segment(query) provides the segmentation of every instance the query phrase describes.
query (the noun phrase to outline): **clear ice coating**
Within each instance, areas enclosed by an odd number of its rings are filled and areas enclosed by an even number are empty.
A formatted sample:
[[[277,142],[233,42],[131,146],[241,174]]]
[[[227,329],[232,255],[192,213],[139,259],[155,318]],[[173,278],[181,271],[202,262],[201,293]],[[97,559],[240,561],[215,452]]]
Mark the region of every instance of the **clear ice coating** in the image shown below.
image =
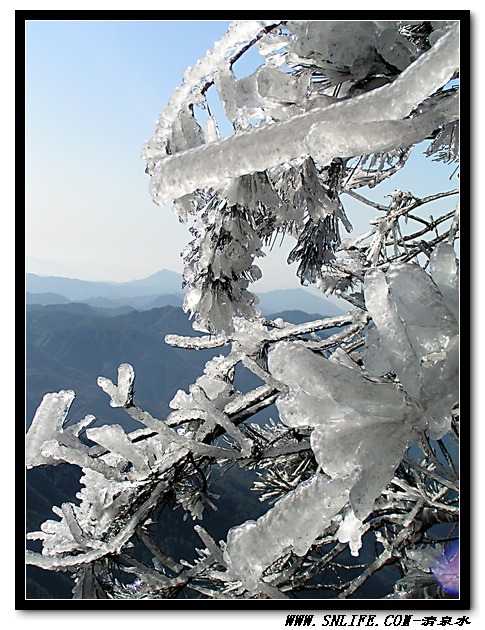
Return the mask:
[[[270,351],[268,362],[270,373],[288,386],[288,391],[277,399],[276,403],[282,422],[288,426],[313,426],[310,442],[317,461],[324,472],[333,478],[347,478],[351,504],[356,515],[361,519],[367,516],[375,500],[389,482],[409,443],[416,435],[416,428],[420,424],[419,409],[394,384],[369,380],[362,371],[341,365],[316,354],[302,345],[282,341]]]
[[[289,493],[256,521],[250,520],[229,531],[224,556],[228,568],[234,575],[250,591],[256,589],[265,569],[286,552],[294,551],[298,555],[304,555],[318,536],[349,499],[347,483],[341,479],[331,480],[318,473],[308,480],[298,485],[296,489]]]
[[[193,147],[168,156],[160,144],[163,127],[162,123],[154,137],[145,147],[144,156],[148,161],[151,177],[150,190],[154,201],[159,205],[205,187],[222,187],[236,177],[273,168],[309,154],[308,140],[310,136],[310,147],[326,164],[333,156],[333,150],[343,157],[372,153],[372,142],[377,143],[375,151],[381,143],[378,122],[384,127],[384,146],[395,146],[398,130],[409,129],[410,141],[415,142],[427,137],[434,113],[430,115],[421,131],[414,121],[404,121],[414,108],[446,83],[459,67],[459,32],[458,24],[451,27],[432,48],[407,67],[393,83],[375,89],[356,97],[294,115],[290,119],[263,125],[214,142]],[[261,91],[267,95],[278,95],[285,78],[280,78],[273,94],[265,87],[268,76],[281,71],[274,69],[258,71],[255,77],[256,84],[248,90],[262,99]],[[357,121],[368,124],[366,132],[348,145],[348,126]],[[220,89],[224,100],[231,102],[237,83],[231,78],[230,85],[221,84]],[[315,124],[324,125],[324,133],[318,134],[318,142],[312,141],[311,131]],[[296,82],[290,86],[290,100],[294,100],[300,87]],[[223,82],[223,75],[217,74],[217,81]],[[231,110],[228,115],[233,118],[236,113]],[[322,146],[320,139],[323,135],[325,141]],[[241,90],[249,98],[247,91]]]
[[[387,273],[377,270],[367,273],[365,281],[365,294],[366,306],[378,330],[382,350],[408,395],[424,409],[430,436],[436,439],[444,436],[450,428],[452,406],[458,401],[459,331],[457,318],[458,304],[458,277],[455,256],[452,247],[445,244],[432,256],[431,273],[435,275],[436,281],[418,266],[411,264],[392,265]]]
[[[232,345],[229,355],[213,358],[187,393],[179,389],[171,400],[172,413],[163,422],[138,408],[133,401],[134,372],[129,364],[120,365],[117,383],[101,376],[97,381],[114,405],[147,427],[127,434],[117,425],[89,428],[96,419],[93,415],[67,427],[67,415],[75,393],[64,391],[44,397],[27,436],[27,466],[73,464],[83,469],[80,504],[64,503],[52,510],[59,520],[49,520],[27,538],[43,542],[42,554],[28,553],[28,562],[45,568],[72,569],[78,574],[74,596],[86,597],[84,580],[94,582],[96,560],[125,554],[134,535],[142,536],[150,511],[175,493],[175,502],[198,519],[213,494],[184,485],[187,459],[197,467],[199,462],[275,465],[299,461],[290,490],[261,517],[230,529],[226,543],[207,542],[196,570],[196,589],[205,580],[214,594],[245,596],[244,589],[277,596],[288,565],[272,564],[291,553],[304,556],[320,535],[349,544],[351,553],[358,556],[364,532],[374,526],[364,521],[393,476],[397,485],[402,471],[395,471],[410,443],[424,430],[437,439],[446,433],[458,394],[458,266],[452,245],[459,229],[457,213],[449,231],[440,223],[444,242],[432,248],[426,273],[416,265],[387,265],[420,243],[421,234],[404,242],[395,215],[407,220],[405,197],[417,201],[410,193],[393,192],[387,217],[373,222],[369,232],[340,244],[339,223],[351,231],[340,196],[365,185],[373,186],[403,167],[413,145],[436,132],[426,155],[458,157],[458,89],[445,87],[458,68],[459,22],[430,23],[435,32],[422,38],[399,22],[289,21],[279,30],[280,21],[245,21],[231,25],[228,34],[187,73],[160,117],[154,137],[144,147],[153,198],[158,204],[177,196],[175,209],[195,237],[184,251],[184,279],[189,286],[183,308],[195,316],[194,329],[211,334],[198,339],[169,334],[165,341],[179,348],[203,349]],[[256,298],[246,288],[262,275],[255,261],[273,235],[287,234],[299,240],[293,261],[314,260],[299,277],[330,293],[341,294],[363,309],[340,317],[297,325],[260,318]],[[156,557],[153,570],[145,566],[129,587],[142,598],[181,576],[168,577],[164,563]],[[240,423],[276,399],[281,422],[264,428],[265,448],[254,437],[262,427]],[[255,43],[265,61],[249,78],[237,79],[232,64]],[[235,135],[222,140],[206,96],[208,89],[216,90]],[[248,369],[265,383],[246,393],[238,392],[235,367]],[[400,506],[416,501],[420,488],[402,489]],[[416,549],[405,554],[430,571],[431,563]],[[231,448],[215,445],[208,439],[224,431]],[[317,249],[328,240],[336,247],[322,255]],[[387,491],[382,499],[392,508],[396,493]],[[197,108],[204,109],[205,128],[198,123]],[[89,447],[79,438],[84,432],[95,444]],[[303,469],[314,476],[301,483]],[[386,550],[390,543],[373,531]],[[325,330],[331,337],[313,334]]]
[[[75,393],[71,390],[63,390],[57,393],[50,393],[45,395],[35,415],[26,437],[25,454],[26,462],[28,467],[33,467],[49,463],[53,465],[60,463],[56,458],[42,455],[41,450],[43,443],[52,439],[57,433],[61,431],[66,420],[70,408],[75,397]]]
[[[365,339],[365,350],[363,354],[363,359],[366,370],[371,376],[382,376],[392,371],[392,367],[381,347],[381,342],[378,330],[373,322],[371,322],[368,327]]]

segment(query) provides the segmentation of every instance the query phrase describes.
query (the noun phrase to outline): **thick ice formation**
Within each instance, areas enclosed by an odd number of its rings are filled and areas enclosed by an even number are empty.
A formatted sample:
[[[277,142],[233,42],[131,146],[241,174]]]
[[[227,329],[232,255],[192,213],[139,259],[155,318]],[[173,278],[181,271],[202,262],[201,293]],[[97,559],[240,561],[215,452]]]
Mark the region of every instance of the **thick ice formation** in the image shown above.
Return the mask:
[[[132,404],[133,396],[133,391],[135,376],[133,368],[130,364],[123,363],[118,367],[118,385],[114,385],[112,381],[105,377],[98,377],[97,383],[110,397],[110,405],[113,407],[126,407]]]
[[[352,418],[356,411],[360,416],[394,418],[405,404],[404,396],[394,385],[387,383],[377,383],[368,379],[357,369],[351,369],[338,364],[312,352],[303,346],[290,342],[276,344],[270,351],[268,362],[270,373],[289,387],[289,391],[278,399],[278,408],[286,426],[315,426],[329,422],[337,422],[343,418]]]
[[[352,553],[358,552],[362,530],[362,521],[371,511],[374,501],[390,481],[410,441],[417,436],[416,428],[420,421],[418,408],[392,384],[371,381],[361,372],[326,359],[301,345],[284,341],[276,344],[269,352],[268,366],[271,375],[288,386],[288,391],[276,400],[282,422],[289,427],[307,426],[314,427],[311,437],[311,445],[318,463],[329,478],[318,475],[300,485],[255,522],[249,521],[230,531],[226,551],[227,564],[249,590],[254,589],[263,571],[287,550],[304,555],[316,538],[349,500],[352,507],[351,514],[340,527],[341,541],[350,541]]]
[[[419,411],[394,384],[370,381],[358,368],[353,369],[326,359],[295,343],[282,342],[278,344],[270,351],[268,363],[271,374],[288,386],[288,392],[277,399],[276,403],[282,422],[288,426],[312,426],[311,443],[317,461],[324,471],[333,478],[349,478],[350,501],[356,515],[362,519],[369,513],[375,500],[390,480],[410,440],[415,437],[415,427],[419,425]]]
[[[249,591],[256,589],[263,572],[269,566],[286,551],[293,551],[298,555],[304,555],[314,541],[348,500],[348,484],[340,479],[331,480],[320,474],[316,474],[289,493],[256,521],[250,520],[229,531],[224,556],[227,566]]]
[[[459,114],[458,93],[429,112],[413,118],[402,120],[391,119],[368,122],[339,122],[337,126],[334,121],[325,121],[314,124],[309,131],[306,137],[306,144],[310,155],[321,164],[328,164],[334,156],[350,156],[363,155],[381,152],[388,152],[400,148],[404,148],[419,143],[441,125],[458,120]]]
[[[193,148],[168,156],[162,151],[150,150],[144,154],[154,164],[150,189],[154,202],[161,205],[171,198],[178,198],[199,188],[224,186],[224,182],[242,175],[272,168],[308,154],[307,136],[314,124],[324,124],[330,146],[335,147],[347,142],[348,129],[340,130],[340,125],[347,125],[356,121],[369,124],[370,137],[376,139],[376,130],[372,124],[384,121],[402,121],[419,104],[445,84],[459,67],[459,27],[458,23],[444,34],[431,50],[421,56],[412,64],[392,83],[350,99],[345,99],[325,107],[317,108],[283,121],[261,126],[212,143]],[[343,154],[347,157],[362,153],[361,141],[357,154],[350,145]],[[393,145],[396,137],[395,126],[385,122],[389,127]],[[403,125],[414,129],[414,121]],[[320,149],[328,160],[325,148]],[[365,154],[370,152],[368,145]]]
[[[71,390],[63,390],[57,393],[52,393],[46,394],[36,412],[33,420],[26,437],[25,453],[26,463],[29,468],[45,464],[55,465],[61,463],[55,458],[42,455],[41,448],[45,441],[52,439],[57,432],[61,431],[67,417],[68,412],[75,397],[75,393]]]
[[[438,439],[447,433],[451,420],[451,408],[458,399],[458,374],[459,346],[457,314],[458,296],[457,268],[453,249],[444,243],[435,253],[432,260],[431,271],[436,275],[437,283],[418,266],[410,264],[391,265],[387,274],[377,269],[366,274],[365,289],[366,306],[379,332],[382,350],[408,395],[424,408],[430,437]]]

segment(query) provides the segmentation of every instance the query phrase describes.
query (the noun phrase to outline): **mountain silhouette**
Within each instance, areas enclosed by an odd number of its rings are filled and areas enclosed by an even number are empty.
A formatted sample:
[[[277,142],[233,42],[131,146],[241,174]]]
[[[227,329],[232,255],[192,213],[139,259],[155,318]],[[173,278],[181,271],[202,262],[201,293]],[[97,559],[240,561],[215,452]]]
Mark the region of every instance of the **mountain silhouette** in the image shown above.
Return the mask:
[[[150,295],[155,296],[163,294],[173,294],[182,293],[182,279],[180,275],[168,270],[162,270],[143,279],[124,282],[97,282],[54,276],[41,276],[30,273],[26,273],[26,290],[30,293],[54,293],[59,294],[70,300],[83,300],[100,297],[111,298],[121,298]]]
[[[40,276],[30,273],[26,275],[27,304],[47,305],[74,302],[82,302],[99,309],[113,309],[113,314],[121,314],[129,309],[146,310],[167,306],[182,306],[184,295],[182,287],[182,277],[174,272],[166,270],[162,270],[143,279],[124,282],[95,282],[69,278],[50,276]],[[308,313],[317,313],[319,317],[339,315],[345,310],[345,306],[340,308],[325,298],[301,288],[295,289],[284,289],[265,292],[259,292],[253,288],[260,301],[258,307],[265,316],[272,313],[296,309]]]

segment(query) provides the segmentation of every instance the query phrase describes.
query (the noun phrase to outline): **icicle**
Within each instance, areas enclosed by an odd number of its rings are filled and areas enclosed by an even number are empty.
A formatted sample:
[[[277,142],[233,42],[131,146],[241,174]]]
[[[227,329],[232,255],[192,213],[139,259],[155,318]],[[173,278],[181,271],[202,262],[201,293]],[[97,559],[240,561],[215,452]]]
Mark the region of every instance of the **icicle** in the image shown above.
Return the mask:
[[[360,519],[356,517],[354,511],[351,509],[346,515],[339,528],[336,535],[339,541],[343,543],[349,542],[350,549],[353,556],[358,556],[360,548],[362,547],[362,542],[361,538],[364,531],[363,523]]]

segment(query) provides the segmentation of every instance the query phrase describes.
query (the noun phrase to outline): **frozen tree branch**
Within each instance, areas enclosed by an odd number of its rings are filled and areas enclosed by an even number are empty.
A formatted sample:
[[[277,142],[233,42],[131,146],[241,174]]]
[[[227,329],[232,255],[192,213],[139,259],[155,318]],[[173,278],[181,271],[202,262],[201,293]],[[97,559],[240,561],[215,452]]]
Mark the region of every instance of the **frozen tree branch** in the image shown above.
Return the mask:
[[[318,147],[318,159],[323,156],[324,164],[334,156],[350,157],[395,148],[403,129],[406,137],[404,145],[414,144],[425,138],[433,129],[448,120],[427,115],[421,129],[412,122],[398,122],[411,113],[414,108],[451,79],[459,66],[458,28],[454,27],[427,53],[422,56],[393,83],[356,98],[314,110],[268,127],[262,127],[228,138],[169,156],[149,154],[151,158],[157,160],[153,174],[152,195],[157,204],[162,205],[170,198],[178,198],[200,188],[220,186],[224,180],[268,169],[312,153],[312,147]],[[386,120],[395,121],[388,126],[395,141],[380,141],[386,130]],[[314,138],[318,125],[323,125],[320,132],[325,138],[325,145]],[[355,138],[357,129],[352,120],[359,120],[359,141]],[[209,169],[200,168],[202,164],[212,165]],[[373,138],[378,144],[372,147]]]
[[[228,349],[206,363],[203,374],[187,390],[174,392],[167,418],[157,419],[135,403],[134,370],[127,362],[119,366],[117,384],[103,376],[97,382],[115,406],[144,427],[128,434],[118,424],[93,425],[94,415],[70,424],[69,414],[75,394],[71,389],[45,395],[25,439],[27,467],[73,464],[83,469],[78,502],[62,501],[51,519],[27,537],[42,542],[42,553],[27,551],[27,563],[49,570],[74,571],[74,598],[161,599],[194,596],[217,599],[284,599],[311,589],[342,599],[354,597],[391,563],[402,572],[391,597],[456,596],[455,587],[432,573],[436,562],[452,552],[438,540],[452,540],[459,518],[458,431],[459,317],[459,265],[454,247],[459,235],[459,211],[445,206],[457,189],[416,198],[410,191],[394,190],[387,205],[369,200],[354,189],[378,185],[406,167],[409,155],[422,140],[431,140],[425,154],[449,164],[458,160],[459,77],[459,22],[269,21],[235,22],[221,41],[190,69],[161,114],[154,135],[144,148],[153,200],[160,205],[172,197],[180,220],[190,221],[193,239],[184,251],[185,311],[195,315],[194,328],[204,336],[166,335],[167,344],[186,350]],[[262,275],[254,260],[263,255],[263,246],[286,233],[297,240],[288,261],[297,262],[300,281],[346,299],[353,307],[344,315],[296,324],[261,317],[248,286]],[[218,495],[210,491],[211,471],[231,466],[258,472],[253,487],[267,508],[262,515],[231,527],[224,540],[215,541],[209,520],[193,527],[204,545],[192,562],[173,554],[151,525],[176,506],[195,521],[203,519],[207,506],[217,507]],[[216,88],[235,134],[221,139],[209,108],[205,131],[195,118],[194,107],[208,108],[207,92]],[[345,195],[379,213],[364,234],[356,234],[344,205]],[[249,76],[237,80],[232,65],[256,45],[263,63]],[[239,372],[260,383],[246,391],[239,383]],[[434,217],[423,216],[423,208],[435,201]],[[253,416],[274,405],[268,421]],[[448,528],[446,536],[434,536],[435,525]],[[351,235],[342,241],[341,226]]]

